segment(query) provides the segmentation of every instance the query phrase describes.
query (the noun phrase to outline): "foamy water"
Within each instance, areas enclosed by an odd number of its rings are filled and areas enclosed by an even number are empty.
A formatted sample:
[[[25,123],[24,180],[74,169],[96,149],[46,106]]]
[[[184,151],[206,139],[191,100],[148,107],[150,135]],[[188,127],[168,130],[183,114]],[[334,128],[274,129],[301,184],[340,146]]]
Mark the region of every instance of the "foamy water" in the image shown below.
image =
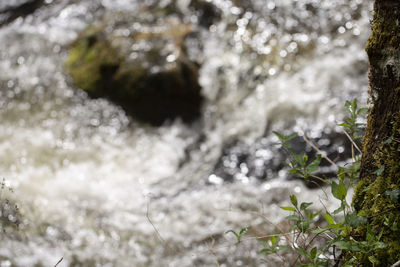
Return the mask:
[[[276,266],[276,262],[265,263],[257,252],[261,248],[254,239],[234,246],[235,240],[224,231],[250,225],[261,231],[272,232],[277,230],[257,213],[263,213],[272,223],[280,223],[287,214],[278,207],[287,204],[289,195],[294,192],[303,200],[318,202],[322,190],[309,190],[299,182],[285,180],[285,172],[267,181],[244,175],[230,184],[212,173],[225,145],[235,140],[251,144],[264,135],[266,128],[277,130],[304,130],[316,138],[326,129],[335,129],[335,124],[343,118],[343,102],[356,96],[366,103],[367,63],[363,47],[369,32],[369,5],[358,0],[294,1],[251,1],[254,7],[240,8],[225,0],[212,1],[221,11],[222,20],[209,28],[200,30],[203,52],[194,47],[193,56],[201,57],[202,63],[200,82],[206,99],[202,119],[192,125],[185,125],[179,121],[155,129],[133,121],[117,106],[105,100],[91,99],[71,85],[64,67],[68,46],[88,23],[101,15],[124,11],[132,13],[132,25],[140,6],[153,1],[85,1],[49,1],[34,13],[0,28],[0,173],[16,191],[10,196],[19,204],[23,219],[18,235],[3,235],[0,240],[0,266],[52,266],[63,256],[60,266],[213,266],[216,260],[223,266]],[[178,1],[188,21],[192,20],[186,1]],[[271,143],[276,140],[267,132],[264,138]],[[214,239],[213,253],[208,251]]]

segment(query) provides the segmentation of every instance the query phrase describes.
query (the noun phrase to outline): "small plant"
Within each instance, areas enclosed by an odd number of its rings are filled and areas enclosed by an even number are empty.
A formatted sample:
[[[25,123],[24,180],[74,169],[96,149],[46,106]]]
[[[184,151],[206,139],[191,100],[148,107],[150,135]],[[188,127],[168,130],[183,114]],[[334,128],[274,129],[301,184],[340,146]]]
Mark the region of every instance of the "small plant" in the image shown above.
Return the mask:
[[[359,174],[361,162],[361,153],[355,141],[361,138],[362,128],[365,124],[359,122],[359,116],[367,112],[367,108],[358,108],[357,98],[350,102],[346,100],[345,107],[350,114],[341,125],[352,143],[352,163],[344,166],[338,166],[333,163],[337,170],[337,180],[325,180],[315,175],[319,168],[322,157],[319,153],[314,160],[310,160],[307,155],[294,152],[291,146],[291,140],[299,135],[295,134],[284,135],[277,132],[273,132],[278,138],[282,147],[290,155],[287,164],[290,172],[299,175],[305,179],[312,177],[319,179],[330,186],[330,192],[340,203],[336,209],[330,211],[326,209],[317,211],[311,209],[313,202],[304,202],[300,203],[295,195],[290,196],[291,206],[284,206],[280,208],[291,213],[286,218],[290,223],[290,239],[287,235],[277,234],[267,239],[260,240],[264,247],[260,252],[267,255],[272,254],[277,254],[281,251],[291,250],[297,257],[290,265],[295,266],[313,266],[317,267],[328,266],[352,266],[352,263],[361,258],[367,258],[372,266],[379,264],[375,255],[387,246],[381,239],[382,232],[378,235],[374,234],[368,222],[368,218],[358,215],[351,202],[346,200],[350,187],[354,186],[359,180]],[[384,195],[389,198],[395,203],[399,202],[400,190],[386,190]],[[359,226],[366,230],[366,236],[357,240],[352,237]],[[379,176],[384,172],[385,166],[382,165],[375,173]],[[229,230],[237,236],[239,243],[241,236],[248,231],[238,233]],[[325,220],[325,223],[318,222],[321,214]],[[391,226],[398,229],[398,220]],[[392,222],[394,218],[387,218],[386,223]],[[355,149],[359,150],[359,154],[355,153]],[[394,141],[389,138],[387,142]]]
[[[233,230],[232,229],[225,232],[226,234],[229,233],[233,233],[237,239],[237,243],[240,243],[241,242],[241,238],[246,234],[248,233],[248,231],[252,228],[250,227],[244,227],[246,228],[242,228],[239,232],[237,232]]]
[[[358,108],[357,99],[350,102],[346,100],[345,107],[350,114],[341,125],[352,142],[352,152],[353,162],[348,166],[342,167],[338,166],[337,181],[323,180],[330,185],[332,196],[340,201],[340,206],[332,211],[324,210],[314,211],[310,210],[311,202],[304,202],[299,205],[295,195],[290,195],[291,206],[280,208],[293,213],[285,218],[291,222],[290,231],[294,237],[289,247],[299,255],[294,265],[305,266],[349,266],[361,254],[368,255],[369,262],[373,265],[377,263],[374,253],[378,250],[386,248],[386,244],[380,241],[381,235],[376,236],[372,234],[367,218],[358,215],[350,203],[346,200],[348,189],[358,183],[361,160],[361,155],[356,155],[354,148],[358,148],[354,141],[361,138],[360,133],[364,124],[359,122],[359,117],[368,111],[364,108]],[[311,162],[305,154],[298,154],[292,151],[289,141],[298,135],[292,134],[287,136],[274,132],[279,139],[283,148],[289,153],[290,157],[288,164],[289,172],[297,174],[307,180],[310,176],[316,177],[313,173],[318,170],[321,159],[320,154]],[[362,224],[367,230],[366,240],[356,240],[349,235]],[[398,190],[385,192],[392,200],[397,201],[399,194]],[[315,224],[315,220],[321,213],[327,223],[323,226]],[[275,246],[273,250],[269,248],[268,252],[275,253],[287,247]],[[375,172],[379,175],[384,171],[384,165]],[[346,253],[349,257],[343,258]],[[276,239],[274,244],[280,242]]]

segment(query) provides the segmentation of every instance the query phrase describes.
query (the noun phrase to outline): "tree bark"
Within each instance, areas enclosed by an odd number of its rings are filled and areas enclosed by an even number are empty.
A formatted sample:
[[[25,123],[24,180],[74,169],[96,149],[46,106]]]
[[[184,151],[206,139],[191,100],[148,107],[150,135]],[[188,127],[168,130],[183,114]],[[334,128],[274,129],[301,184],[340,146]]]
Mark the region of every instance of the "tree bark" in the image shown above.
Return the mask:
[[[359,215],[367,217],[370,227],[362,226],[356,229],[351,235],[356,239],[366,239],[367,232],[376,236],[382,233],[381,241],[387,244],[387,248],[374,251],[369,255],[365,255],[356,264],[367,266],[372,265],[368,257],[373,255],[379,262],[376,266],[387,266],[396,262],[400,259],[400,214],[399,201],[389,197],[389,193],[400,189],[400,0],[374,0],[374,15],[372,23],[372,33],[366,46],[366,50],[369,58],[369,94],[371,107],[368,116],[367,126],[362,149],[363,155],[360,176],[360,183],[356,186],[353,202]]]

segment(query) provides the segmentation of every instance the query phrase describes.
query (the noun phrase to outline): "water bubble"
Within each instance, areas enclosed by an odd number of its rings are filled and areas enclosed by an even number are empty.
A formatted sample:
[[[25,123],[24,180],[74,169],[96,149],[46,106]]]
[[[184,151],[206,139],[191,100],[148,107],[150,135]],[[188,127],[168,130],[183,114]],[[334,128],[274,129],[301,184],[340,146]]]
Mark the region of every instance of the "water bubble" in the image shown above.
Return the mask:
[[[234,8],[233,6],[230,10],[233,15],[240,15],[242,11],[240,8],[234,6]]]
[[[10,88],[12,88],[15,84],[13,80],[9,80],[7,83],[7,86]]]
[[[264,185],[264,189],[267,190],[267,191],[271,189],[271,184],[268,183]]]
[[[280,54],[280,56],[284,58],[285,57],[287,56],[287,51],[285,50],[281,50],[279,54]]]
[[[61,46],[57,44],[57,46],[56,44],[53,48],[53,52],[55,53],[59,53],[61,50]]]
[[[172,54],[171,54],[169,55],[168,55],[166,59],[168,63],[169,62],[174,62],[176,60],[176,56]]]
[[[274,2],[270,2],[267,4],[267,8],[271,10],[275,9],[276,6]]]
[[[342,26],[341,25],[338,29],[338,31],[341,35],[342,34],[346,32],[346,28]]]
[[[297,49],[298,45],[296,42],[291,42],[288,47],[289,52],[293,52],[294,51]]]
[[[295,193],[300,193],[301,191],[301,187],[300,186],[296,186],[294,189]]]
[[[223,179],[214,174],[212,174],[208,177],[208,181],[213,184],[219,185],[223,183]]]
[[[354,28],[353,31],[353,35],[357,36],[360,35],[360,30],[358,28]]]
[[[20,65],[24,64],[25,60],[26,59],[22,56],[20,56],[17,58],[17,62],[19,66]]]
[[[353,23],[351,21],[347,21],[349,22],[346,22],[345,27],[348,29],[352,29],[353,27]]]
[[[248,23],[249,22],[247,18],[242,18],[236,21],[237,26],[242,27],[246,26]]]
[[[329,43],[329,38],[327,36],[323,35],[324,36],[320,36],[318,39],[323,45],[324,43],[324,45]]]
[[[20,160],[21,164],[24,165],[28,162],[27,161],[26,157],[22,157]]]
[[[277,71],[276,70],[275,68],[270,68],[268,71],[269,75],[273,76],[274,75],[275,75]]]
[[[244,18],[248,19],[249,20],[253,17],[253,13],[251,12],[247,12],[244,14]]]
[[[290,71],[292,67],[291,66],[290,64],[285,64],[284,67],[285,72],[286,71]]]
[[[95,126],[99,126],[100,124],[100,120],[96,118],[94,118],[90,120],[90,125]]]

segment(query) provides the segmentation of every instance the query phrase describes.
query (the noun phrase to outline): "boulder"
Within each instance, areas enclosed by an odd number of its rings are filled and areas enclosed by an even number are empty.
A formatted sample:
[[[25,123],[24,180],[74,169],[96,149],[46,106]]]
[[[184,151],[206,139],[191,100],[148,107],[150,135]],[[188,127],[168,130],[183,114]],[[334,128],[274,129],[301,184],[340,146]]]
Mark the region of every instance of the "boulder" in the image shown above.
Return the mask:
[[[104,97],[121,106],[128,114],[137,119],[155,126],[159,126],[168,120],[180,118],[185,122],[191,122],[199,117],[202,103],[201,87],[198,82],[199,65],[190,60],[186,54],[184,42],[185,36],[191,32],[191,26],[179,23],[175,20],[169,21],[157,21],[157,25],[148,25],[137,23],[134,30],[125,25],[121,26],[122,22],[105,25],[101,23],[95,23],[82,32],[72,46],[66,63],[66,67],[75,85],[86,91],[92,98]]]

